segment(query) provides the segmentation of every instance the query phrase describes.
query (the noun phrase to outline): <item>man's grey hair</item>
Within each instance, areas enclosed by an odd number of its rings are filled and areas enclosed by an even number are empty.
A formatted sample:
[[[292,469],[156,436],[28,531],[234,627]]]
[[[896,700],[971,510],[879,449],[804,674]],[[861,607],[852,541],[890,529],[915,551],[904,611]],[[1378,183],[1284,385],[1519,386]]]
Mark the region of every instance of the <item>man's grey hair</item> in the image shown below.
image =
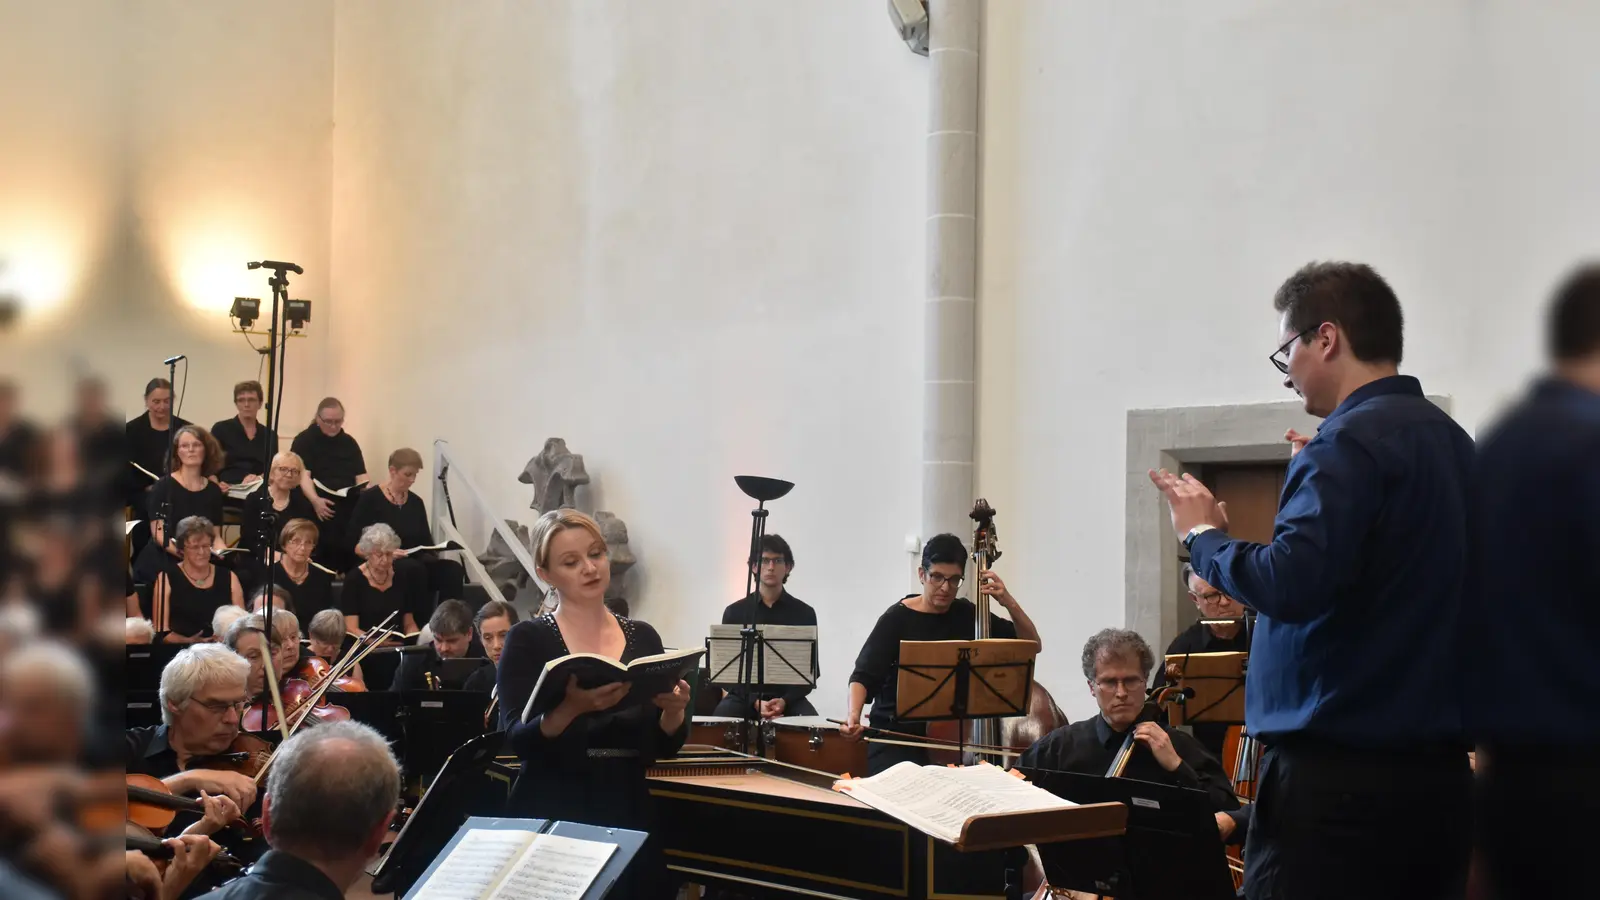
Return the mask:
[[[323,724],[297,733],[278,747],[267,781],[271,842],[274,847],[317,860],[342,860],[364,851],[369,838],[395,809],[400,789],[400,771],[388,744],[378,732],[368,726],[351,721]]]
[[[1084,646],[1081,659],[1082,671],[1087,680],[1093,681],[1096,677],[1097,662],[1103,657],[1118,658],[1132,658],[1137,660],[1141,671],[1147,678],[1154,666],[1154,654],[1147,642],[1137,633],[1128,629],[1107,628],[1090,637]]]
[[[217,607],[213,614],[212,625],[213,635],[224,640],[232,625],[240,619],[250,614],[246,609],[229,604]]]
[[[171,727],[174,719],[173,708],[181,708],[202,688],[223,685],[236,688],[241,692],[246,688],[250,667],[248,661],[227,647],[212,643],[193,645],[182,650],[166,665],[161,674],[159,693],[163,722]]]
[[[204,534],[208,543],[214,540],[216,532],[215,525],[208,519],[203,516],[189,516],[179,521],[176,528],[175,539],[177,546],[180,550],[186,548],[188,539],[197,534]]]
[[[142,617],[125,617],[125,636],[127,643],[140,643],[147,644],[152,642],[154,638],[154,629],[152,624],[149,620]]]
[[[401,548],[400,539],[392,527],[385,523],[380,522],[366,527],[362,532],[356,549],[359,555],[364,557],[375,552],[392,552]]]
[[[429,620],[428,625],[432,634],[453,637],[471,634],[473,627],[472,610],[461,600],[444,600],[434,611]]]
[[[0,679],[6,684],[16,683],[25,679],[40,676],[51,685],[62,702],[69,705],[81,719],[87,720],[91,713],[94,696],[94,679],[91,670],[79,653],[66,645],[55,641],[42,641],[25,646],[8,654],[0,668]]]

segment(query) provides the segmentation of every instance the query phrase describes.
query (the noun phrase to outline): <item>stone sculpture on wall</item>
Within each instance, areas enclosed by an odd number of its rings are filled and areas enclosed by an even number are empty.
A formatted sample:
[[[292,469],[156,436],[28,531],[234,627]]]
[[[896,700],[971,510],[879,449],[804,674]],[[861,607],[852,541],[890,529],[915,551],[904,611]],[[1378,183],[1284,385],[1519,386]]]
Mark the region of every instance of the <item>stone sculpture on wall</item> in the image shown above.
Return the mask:
[[[564,439],[552,437],[546,440],[543,450],[529,461],[518,479],[521,483],[534,485],[534,496],[530,507],[542,513],[555,509],[576,507],[576,487],[588,484],[590,480],[584,468],[582,456],[570,452]]]
[[[605,599],[607,606],[622,615],[627,615],[628,609],[626,585],[626,575],[637,561],[628,545],[628,535],[625,522],[612,513],[605,511],[596,511],[595,517],[609,550],[610,580]]]

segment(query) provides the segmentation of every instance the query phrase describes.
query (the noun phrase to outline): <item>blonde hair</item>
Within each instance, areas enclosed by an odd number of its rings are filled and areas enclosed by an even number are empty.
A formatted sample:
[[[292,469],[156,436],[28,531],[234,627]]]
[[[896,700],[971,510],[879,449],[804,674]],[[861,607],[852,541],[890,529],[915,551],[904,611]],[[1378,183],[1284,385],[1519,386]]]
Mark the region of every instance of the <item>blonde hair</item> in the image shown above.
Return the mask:
[[[299,473],[304,473],[305,467],[303,460],[295,451],[280,451],[273,456],[268,467],[268,474],[281,465],[293,465]]]
[[[308,626],[308,634],[312,639],[329,644],[341,644],[345,636],[346,628],[343,614],[340,610],[331,608],[320,611],[314,615]]]
[[[533,527],[531,537],[534,559],[537,567],[547,569],[549,564],[550,543],[555,535],[573,528],[580,528],[588,532],[594,540],[600,542],[603,550],[609,550],[599,526],[592,518],[574,509],[564,508],[543,513]]]
[[[230,605],[219,606],[214,612],[212,622],[212,632],[219,640],[225,637],[233,623],[239,619],[249,615],[249,611],[242,607],[238,607]]]

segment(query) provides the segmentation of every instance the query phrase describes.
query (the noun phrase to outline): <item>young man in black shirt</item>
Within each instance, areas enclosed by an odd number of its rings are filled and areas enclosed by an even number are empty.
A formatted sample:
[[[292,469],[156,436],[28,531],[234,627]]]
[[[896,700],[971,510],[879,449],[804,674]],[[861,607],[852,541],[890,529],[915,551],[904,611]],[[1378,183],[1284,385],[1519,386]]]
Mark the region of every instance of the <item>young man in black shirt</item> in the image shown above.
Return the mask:
[[[924,546],[918,574],[924,592],[907,596],[888,609],[879,619],[860,651],[850,678],[847,721],[840,733],[849,739],[863,735],[862,706],[871,700],[870,726],[915,735],[927,733],[923,722],[899,722],[896,715],[897,669],[901,641],[973,640],[976,626],[976,608],[972,601],[955,596],[965,576],[968,554],[960,539],[951,533],[932,537]],[[1019,638],[1043,645],[1035,626],[997,574],[987,571],[979,590],[1001,605],[1011,616],[1010,622],[991,613],[990,632],[993,638]],[[868,774],[876,774],[904,760],[926,765],[928,758],[926,749],[874,742],[868,749]]]
[[[262,823],[270,849],[243,878],[204,896],[216,900],[341,900],[387,837],[399,795],[400,777],[398,766],[384,738],[368,726],[346,720],[299,731],[276,750],[266,784]]]
[[[465,658],[470,650],[473,627],[473,615],[470,607],[460,600],[445,600],[435,609],[428,623],[432,643],[428,649],[406,654],[395,673],[390,691],[423,690],[428,689],[427,674],[438,671],[443,660]]]
[[[1198,610],[1201,618],[1175,637],[1166,650],[1167,656],[1195,653],[1230,652],[1249,652],[1249,637],[1243,621],[1244,606],[1200,578],[1186,562],[1182,568],[1182,577],[1185,587]],[[1196,723],[1192,727],[1194,737],[1216,758],[1221,759],[1229,725],[1215,723]],[[1154,687],[1159,688],[1169,683],[1164,666],[1158,666]],[[1239,620],[1225,624],[1206,624],[1206,620],[1228,620]]]
[[[753,608],[756,625],[768,624],[817,627],[816,610],[786,592],[785,583],[795,564],[791,548],[780,535],[763,535],[759,556],[748,563],[757,575],[758,587],[756,592],[726,607],[722,619],[724,625],[744,625],[750,622]],[[768,719],[786,716],[814,716],[818,713],[806,698],[813,688],[805,686],[786,686],[770,689],[757,696],[739,687],[729,689],[714,711],[716,716],[743,717],[752,705],[761,718]],[[814,668],[806,673],[815,680],[817,673]],[[794,664],[803,665],[800,660],[790,660]]]

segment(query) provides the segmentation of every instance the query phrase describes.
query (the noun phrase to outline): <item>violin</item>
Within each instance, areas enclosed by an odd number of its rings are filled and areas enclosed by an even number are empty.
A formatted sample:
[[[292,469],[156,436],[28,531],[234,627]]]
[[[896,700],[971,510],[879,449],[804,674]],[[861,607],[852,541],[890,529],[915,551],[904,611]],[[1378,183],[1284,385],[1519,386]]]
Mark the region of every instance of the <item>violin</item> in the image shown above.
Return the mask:
[[[127,801],[127,822],[157,835],[163,833],[173,822],[178,812],[186,811],[204,814],[205,808],[203,801],[174,795],[162,780],[147,775],[127,774],[126,779]],[[240,819],[228,827],[236,828],[247,837],[258,838],[261,834],[248,820]]]
[[[350,714],[347,709],[330,703],[323,694],[317,693],[311,684],[298,678],[288,678],[280,685],[280,693],[288,720],[294,722],[297,713],[315,697],[303,724],[310,724],[350,720]],[[243,729],[250,732],[259,732],[278,728],[279,720],[274,707],[266,704],[254,704],[247,709],[241,721]]]
[[[187,769],[210,769],[236,772],[258,780],[269,764],[275,745],[253,734],[241,732],[224,752],[208,756],[191,758]]]
[[[308,657],[297,666],[292,674],[293,678],[303,681],[309,685],[319,683],[333,672],[333,665],[321,657],[313,655]],[[334,678],[328,690],[342,692],[367,692],[367,686],[353,675],[342,675]]]

